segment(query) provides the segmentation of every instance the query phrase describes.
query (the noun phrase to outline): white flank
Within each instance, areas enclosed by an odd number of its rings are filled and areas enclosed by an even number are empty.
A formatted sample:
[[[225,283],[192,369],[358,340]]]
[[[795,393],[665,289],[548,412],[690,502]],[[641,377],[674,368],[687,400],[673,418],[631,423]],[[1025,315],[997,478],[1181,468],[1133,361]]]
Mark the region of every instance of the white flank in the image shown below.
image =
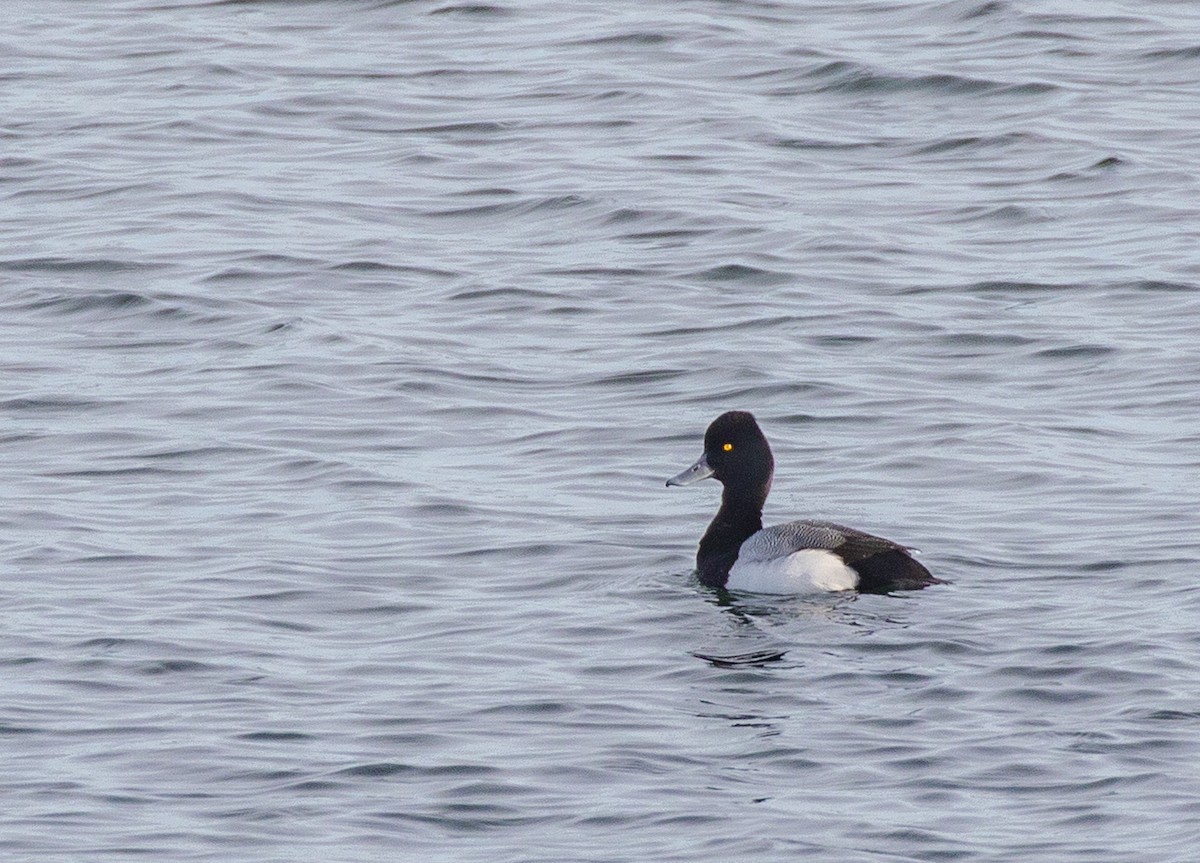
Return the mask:
[[[765,561],[761,560],[744,562],[740,558],[731,569],[726,586],[727,590],[777,594],[811,593],[815,590],[842,591],[855,589],[859,580],[856,572],[844,563],[838,555],[823,549],[804,549],[786,556]]]

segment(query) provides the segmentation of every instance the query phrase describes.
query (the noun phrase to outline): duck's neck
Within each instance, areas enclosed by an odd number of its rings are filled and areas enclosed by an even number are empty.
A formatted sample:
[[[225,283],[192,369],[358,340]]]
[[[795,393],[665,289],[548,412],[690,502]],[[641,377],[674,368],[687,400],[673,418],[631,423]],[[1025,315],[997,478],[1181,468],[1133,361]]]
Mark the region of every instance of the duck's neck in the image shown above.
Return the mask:
[[[727,487],[723,492],[721,506],[702,539],[697,554],[697,571],[701,582],[710,587],[724,587],[730,570],[737,558],[740,547],[745,540],[762,529],[762,510],[766,495],[766,488],[751,492]]]

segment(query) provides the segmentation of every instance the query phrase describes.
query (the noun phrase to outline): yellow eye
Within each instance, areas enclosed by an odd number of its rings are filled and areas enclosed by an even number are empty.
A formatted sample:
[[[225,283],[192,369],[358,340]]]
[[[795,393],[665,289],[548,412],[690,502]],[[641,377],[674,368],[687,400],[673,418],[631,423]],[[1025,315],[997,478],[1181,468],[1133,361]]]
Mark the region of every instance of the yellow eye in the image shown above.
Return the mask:
[[[733,445],[730,443],[725,443],[722,448],[724,452],[728,452],[733,449]]]

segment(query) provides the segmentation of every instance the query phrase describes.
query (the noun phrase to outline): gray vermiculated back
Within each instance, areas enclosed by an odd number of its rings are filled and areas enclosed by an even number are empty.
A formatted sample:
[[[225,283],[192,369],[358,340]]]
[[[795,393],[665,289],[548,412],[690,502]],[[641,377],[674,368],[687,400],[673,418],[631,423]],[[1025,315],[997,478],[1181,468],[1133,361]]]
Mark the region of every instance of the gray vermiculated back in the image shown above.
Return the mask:
[[[834,549],[846,541],[846,529],[832,523],[803,520],[790,522],[766,527],[742,544],[738,558],[740,562],[764,561],[782,557],[802,549]]]

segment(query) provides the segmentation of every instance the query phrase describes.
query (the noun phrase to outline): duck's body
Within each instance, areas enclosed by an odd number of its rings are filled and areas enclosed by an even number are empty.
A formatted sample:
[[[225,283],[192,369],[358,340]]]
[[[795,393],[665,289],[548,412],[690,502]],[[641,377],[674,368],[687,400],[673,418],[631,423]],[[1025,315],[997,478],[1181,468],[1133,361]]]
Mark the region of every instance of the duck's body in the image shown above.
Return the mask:
[[[901,544],[831,522],[795,521],[763,529],[762,508],[770,489],[774,463],[769,446],[752,414],[733,410],[718,417],[706,431],[704,454],[690,468],[668,481],[667,485],[687,485],[709,477],[717,478],[724,486],[721,506],[701,541],[696,560],[699,580],[709,587],[752,592],[792,594],[817,590],[875,592],[916,589],[939,582]]]

